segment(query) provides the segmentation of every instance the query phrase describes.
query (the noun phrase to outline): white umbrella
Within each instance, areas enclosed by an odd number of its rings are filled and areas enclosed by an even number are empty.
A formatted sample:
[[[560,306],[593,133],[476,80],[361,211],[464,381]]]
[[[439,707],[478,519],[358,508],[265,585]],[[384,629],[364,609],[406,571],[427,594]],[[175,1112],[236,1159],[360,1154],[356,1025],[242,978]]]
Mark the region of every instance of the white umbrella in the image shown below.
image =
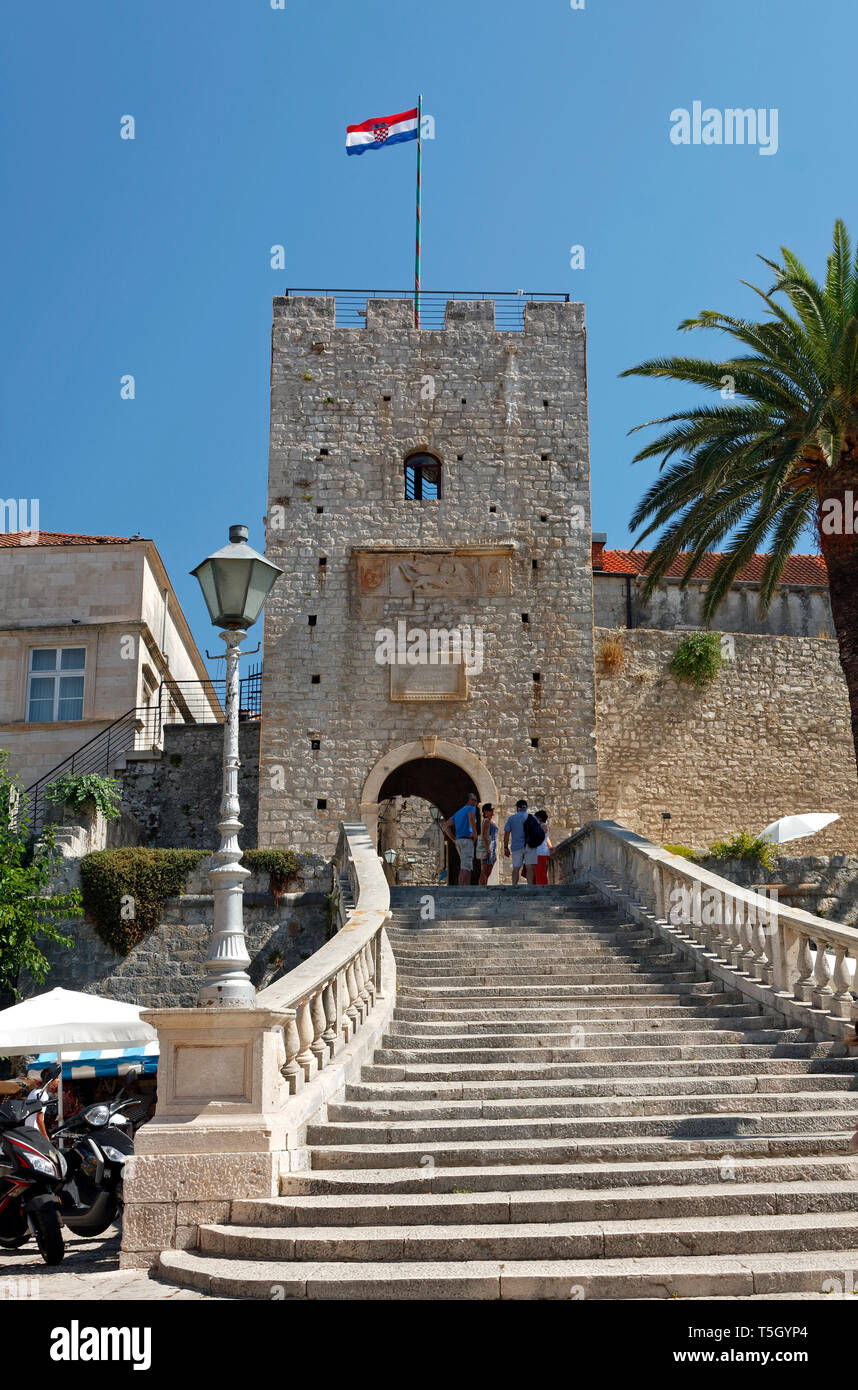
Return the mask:
[[[759,837],[774,844],[783,843],[794,839],[813,835],[840,817],[838,813],[803,813],[803,814],[784,817],[773,822],[762,831]]]
[[[158,1036],[153,1028],[140,1020],[141,1007],[90,994],[57,988],[0,1011],[0,1054],[20,1055],[27,1052],[56,1050],[61,1063],[63,1051],[89,1047],[121,1047],[153,1041]],[[62,1084],[57,1097],[62,1118]]]

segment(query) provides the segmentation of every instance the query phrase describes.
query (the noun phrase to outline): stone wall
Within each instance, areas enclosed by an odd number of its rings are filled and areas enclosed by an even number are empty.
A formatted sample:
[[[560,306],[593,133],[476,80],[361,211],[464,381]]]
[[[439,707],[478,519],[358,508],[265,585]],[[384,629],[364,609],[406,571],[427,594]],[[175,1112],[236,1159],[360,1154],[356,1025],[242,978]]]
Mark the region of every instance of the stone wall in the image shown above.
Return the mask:
[[[811,856],[783,853],[778,855],[776,867],[769,869],[749,861],[703,859],[702,866],[743,887],[767,886],[774,891],[771,895],[787,906],[795,907],[842,924],[854,926],[858,920],[858,855]],[[813,840],[790,842],[784,849],[794,849],[803,843],[812,844]]]
[[[217,826],[222,792],[223,724],[173,724],[166,727],[162,754],[130,760],[122,776],[122,809],[140,825],[140,843],[165,848],[215,848],[219,841]],[[239,794],[243,829],[238,838],[243,849],[257,847],[259,744],[259,721],[250,721],[239,724]],[[293,848],[287,837],[275,847]]]
[[[701,691],[675,682],[667,666],[681,636],[642,628],[623,634],[624,664],[616,675],[607,675],[598,656],[601,641],[613,633],[597,630],[597,735],[601,817],[612,819],[652,840],[705,848],[716,839],[746,829],[756,833],[780,816],[811,810],[839,812],[842,819],[804,843],[818,854],[851,854],[858,848],[858,787],[846,692],[835,643],[823,639],[735,635],[735,661],[725,661],[713,685]],[[666,810],[672,814],[666,838],[662,832],[662,815]]]
[[[594,620],[597,627],[627,626],[668,630],[700,628],[705,583],[692,580],[684,589],[676,579],[667,579],[661,582],[645,605],[641,599],[642,580],[633,575],[627,585],[627,575],[594,573]],[[719,631],[733,633],[804,636],[814,638],[835,636],[827,587],[806,585],[779,585],[767,616],[761,620],[757,610],[759,585],[743,582],[733,585],[711,625]]]
[[[207,895],[188,894],[165,901],[162,923],[124,958],[102,942],[93,924],[81,917],[63,925],[63,930],[74,939],[74,950],[51,945],[45,951],[52,966],[44,985],[21,981],[22,994],[26,997],[56,987],[103,995],[148,1008],[194,1008],[213,921],[213,899]],[[309,957],[324,944],[327,936],[328,910],[327,886],[322,879],[318,890],[282,896],[278,905],[266,891],[248,892],[245,897],[245,922],[251,966],[248,973],[259,990]]]
[[[393,797],[382,805],[379,814],[379,837],[381,854],[390,849],[397,851],[397,859],[387,873],[389,881],[394,884],[409,884],[438,885],[440,873],[445,869],[445,840],[440,820],[432,818],[431,803],[424,799],[409,797]]]
[[[464,750],[488,772],[478,790],[505,812],[522,793],[553,807],[559,835],[596,811],[593,693],[591,540],[583,305],[528,302],[524,332],[495,331],[493,303],[449,302],[444,330],[415,331],[409,301],[369,301],[365,328],[338,327],[332,298],[275,299],[272,344],[270,462],[266,554],[289,572],[266,603],[260,798],[260,846],[288,843],[299,849],[333,847],[341,819],[371,819],[396,786],[365,800],[368,781],[393,755],[427,737]],[[377,632],[401,622],[411,629],[478,629],[485,635],[482,670],[441,699],[431,689],[447,670],[377,663]],[[442,463],[441,499],[407,501],[404,462],[414,450],[431,453]]]

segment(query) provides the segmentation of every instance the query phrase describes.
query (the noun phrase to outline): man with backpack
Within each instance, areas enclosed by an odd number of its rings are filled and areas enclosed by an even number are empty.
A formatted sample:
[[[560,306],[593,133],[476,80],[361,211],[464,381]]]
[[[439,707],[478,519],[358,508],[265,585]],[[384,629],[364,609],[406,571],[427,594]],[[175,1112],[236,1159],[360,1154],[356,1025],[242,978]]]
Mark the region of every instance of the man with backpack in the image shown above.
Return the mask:
[[[528,813],[527,800],[521,799],[516,802],[516,812],[508,818],[504,827],[504,856],[512,859],[512,885],[517,886],[523,868],[525,881],[533,885],[538,847],[545,838],[545,832],[534,816]]]

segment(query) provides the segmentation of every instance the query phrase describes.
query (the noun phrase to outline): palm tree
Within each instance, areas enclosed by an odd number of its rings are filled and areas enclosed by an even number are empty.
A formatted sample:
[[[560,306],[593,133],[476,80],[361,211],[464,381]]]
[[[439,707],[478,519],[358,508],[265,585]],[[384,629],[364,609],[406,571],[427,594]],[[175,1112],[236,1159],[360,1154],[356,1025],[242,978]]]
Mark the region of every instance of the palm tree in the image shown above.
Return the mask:
[[[846,226],[837,220],[824,283],[819,284],[791,251],[781,248],[781,263],[759,257],[774,272],[774,284],[768,292],[749,284],[766,306],[761,323],[706,310],[679,327],[716,329],[728,336],[731,355],[715,361],[680,356],[643,362],[621,374],[656,377],[705,386],[721,396],[719,403],[687,409],[635,428],[667,427],[636,455],[635,462],[660,456],[661,474],[635,509],[631,525],[643,529],[635,542],[663,527],[645,571],[644,597],[648,597],[681,551],[685,553],[684,583],[693,576],[705,553],[726,539],[725,550],[706,587],[702,619],[708,626],[742,566],[759,550],[769,550],[760,589],[759,613],[767,613],[786,561],[804,531],[814,532],[827,565],[831,607],[850,703],[853,737],[858,759],[858,257],[853,258]]]

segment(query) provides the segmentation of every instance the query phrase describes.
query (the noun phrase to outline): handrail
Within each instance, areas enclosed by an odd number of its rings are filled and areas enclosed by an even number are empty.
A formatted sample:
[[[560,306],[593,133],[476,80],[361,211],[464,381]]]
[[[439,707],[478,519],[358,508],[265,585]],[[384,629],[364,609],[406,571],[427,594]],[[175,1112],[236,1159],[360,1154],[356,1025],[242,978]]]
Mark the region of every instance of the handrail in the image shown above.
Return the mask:
[[[608,820],[588,823],[556,847],[551,856],[556,880],[587,882],[615,902],[648,919],[675,948],[693,956],[712,975],[727,980],[738,990],[815,1032],[842,1040],[858,1013],[852,990],[858,989],[858,930],[786,905],[762,891],[742,887],[679,856]],[[846,957],[855,963],[851,972]]]
[[[102,772],[108,776],[112,769],[112,762],[135,746],[138,734],[145,729],[152,715],[147,707],[133,707],[96,734],[25,789],[23,793],[30,819],[29,834],[36,837],[43,827],[46,814],[43,793],[46,787],[66,772]]]
[[[286,1060],[281,1072],[293,1093],[339,1054],[367,1020],[377,999],[384,998],[387,981],[383,973],[384,926],[390,915],[389,887],[367,829],[361,824],[342,824],[333,862],[334,891],[340,927],[336,934],[308,959],[257,995],[257,1007],[292,1014],[284,1028]],[[352,888],[353,906],[345,906],[338,892],[339,876],[347,872]]]

